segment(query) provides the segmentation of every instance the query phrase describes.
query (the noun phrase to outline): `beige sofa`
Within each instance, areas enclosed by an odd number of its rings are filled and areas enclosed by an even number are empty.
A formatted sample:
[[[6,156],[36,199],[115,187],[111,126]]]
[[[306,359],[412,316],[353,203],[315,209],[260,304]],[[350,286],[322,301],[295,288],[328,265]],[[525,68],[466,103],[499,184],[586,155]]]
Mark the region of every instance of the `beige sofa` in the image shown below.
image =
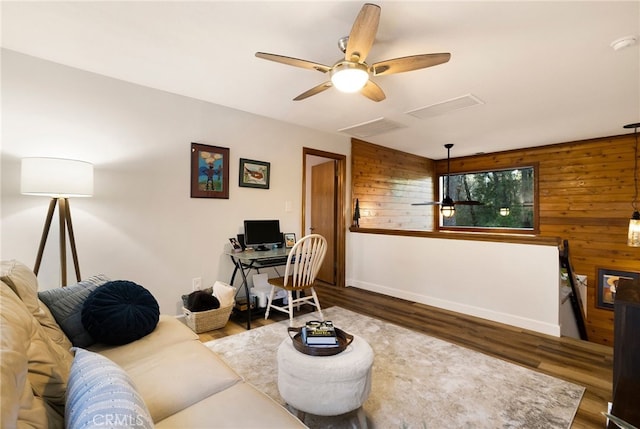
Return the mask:
[[[94,345],[88,348],[118,365],[130,378],[147,408],[154,425],[158,428],[293,428],[306,427],[284,408],[246,382],[215,354],[198,341],[198,336],[174,317],[161,315],[158,325],[152,333],[131,343],[120,346]],[[75,361],[70,342],[44,303],[38,299],[36,277],[30,269],[14,261],[2,262],[2,275],[0,305],[1,323],[0,327],[1,399],[0,427],[5,428],[35,427],[40,428],[65,428],[65,402],[67,398],[67,384]],[[94,426],[109,427],[104,421],[96,421]]]

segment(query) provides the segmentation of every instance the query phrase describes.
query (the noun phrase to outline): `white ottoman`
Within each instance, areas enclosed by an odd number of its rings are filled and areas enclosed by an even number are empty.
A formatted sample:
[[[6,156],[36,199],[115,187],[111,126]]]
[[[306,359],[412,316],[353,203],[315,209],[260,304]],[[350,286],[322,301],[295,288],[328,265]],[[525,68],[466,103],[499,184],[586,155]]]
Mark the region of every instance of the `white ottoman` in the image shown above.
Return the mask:
[[[298,417],[304,420],[304,413],[325,416],[336,416],[358,409],[357,415],[361,428],[366,428],[366,419],[362,406],[369,395],[371,387],[371,371],[373,360],[373,352],[369,344],[359,336],[354,336],[353,342],[341,353],[331,356],[314,356],[303,354],[295,349],[290,338],[285,339],[278,348],[277,356],[278,366],[278,387],[281,396],[290,406],[299,412]]]

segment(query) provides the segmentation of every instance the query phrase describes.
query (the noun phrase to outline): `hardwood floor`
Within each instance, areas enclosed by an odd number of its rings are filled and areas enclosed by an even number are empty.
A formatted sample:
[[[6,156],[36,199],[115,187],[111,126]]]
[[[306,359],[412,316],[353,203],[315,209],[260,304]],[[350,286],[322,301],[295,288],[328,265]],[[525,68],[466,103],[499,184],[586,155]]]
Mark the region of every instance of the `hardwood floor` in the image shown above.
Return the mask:
[[[586,390],[572,425],[574,429],[605,427],[605,419],[601,412],[607,410],[607,402],[611,400],[612,388],[613,348],[606,346],[565,337],[558,338],[529,331],[408,301],[354,288],[339,288],[331,286],[316,287],[321,304],[324,308],[336,305],[365,315],[383,320],[451,342],[528,368],[584,386]],[[202,342],[245,331],[246,323],[233,317],[224,328],[199,335]],[[278,312],[274,312],[266,322],[262,317],[252,320],[252,328],[286,319],[286,315]],[[306,305],[301,311],[307,312],[313,309]]]

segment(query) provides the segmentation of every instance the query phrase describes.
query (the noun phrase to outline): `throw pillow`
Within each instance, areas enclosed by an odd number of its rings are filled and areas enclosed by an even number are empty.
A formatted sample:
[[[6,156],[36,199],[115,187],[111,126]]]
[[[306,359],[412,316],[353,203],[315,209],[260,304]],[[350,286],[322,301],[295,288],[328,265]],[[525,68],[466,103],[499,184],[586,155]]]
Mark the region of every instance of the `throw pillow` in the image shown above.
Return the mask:
[[[195,291],[188,295],[186,308],[193,312],[198,312],[216,309],[220,307],[220,303],[218,299],[214,296],[204,291]]]
[[[145,336],[154,330],[159,320],[159,305],[151,293],[143,287],[131,281],[120,280],[109,282],[92,292],[86,300],[83,306],[81,320],[85,328],[97,342],[113,345],[127,344]]]
[[[234,304],[236,289],[229,285],[220,281],[216,281],[214,284],[213,289],[214,294],[218,299],[220,303],[220,307],[226,307],[231,306]]]
[[[74,348],[75,354],[68,383],[65,416],[66,428],[73,429],[79,429],[103,427],[117,427],[154,428],[153,422],[147,407],[128,374],[119,366],[104,356],[79,348]]]
[[[55,319],[74,346],[83,347],[87,347],[94,343],[94,340],[84,327],[81,320],[81,314],[83,305],[86,298],[97,288],[109,281],[109,278],[103,275],[97,275],[73,285],[38,292],[38,296],[43,303],[49,308]]]

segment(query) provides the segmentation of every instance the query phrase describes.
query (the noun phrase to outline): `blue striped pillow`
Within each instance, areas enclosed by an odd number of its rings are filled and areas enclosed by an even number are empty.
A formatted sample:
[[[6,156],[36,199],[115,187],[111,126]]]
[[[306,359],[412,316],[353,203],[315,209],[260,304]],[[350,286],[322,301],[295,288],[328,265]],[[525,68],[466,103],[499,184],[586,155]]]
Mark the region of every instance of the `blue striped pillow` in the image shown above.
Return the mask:
[[[144,402],[127,373],[119,366],[102,355],[78,348],[73,348],[75,355],[68,383],[65,413],[65,425],[66,429],[109,428],[154,428],[153,422],[149,412]]]

